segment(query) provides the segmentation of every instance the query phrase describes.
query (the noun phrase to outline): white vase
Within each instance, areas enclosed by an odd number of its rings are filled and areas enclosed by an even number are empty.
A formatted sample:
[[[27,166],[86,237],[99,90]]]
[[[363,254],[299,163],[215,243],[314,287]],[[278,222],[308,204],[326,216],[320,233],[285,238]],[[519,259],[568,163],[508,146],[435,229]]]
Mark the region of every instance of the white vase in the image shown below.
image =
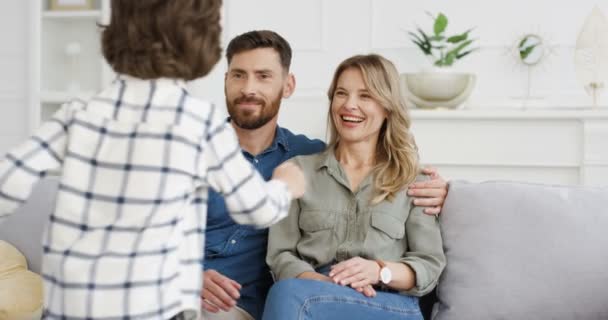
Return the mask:
[[[457,72],[449,68],[431,68],[418,73],[405,73],[401,74],[401,82],[405,97],[409,102],[420,108],[428,109],[443,108],[454,109],[462,105],[469,97],[475,85],[476,79],[476,75],[468,73]]]

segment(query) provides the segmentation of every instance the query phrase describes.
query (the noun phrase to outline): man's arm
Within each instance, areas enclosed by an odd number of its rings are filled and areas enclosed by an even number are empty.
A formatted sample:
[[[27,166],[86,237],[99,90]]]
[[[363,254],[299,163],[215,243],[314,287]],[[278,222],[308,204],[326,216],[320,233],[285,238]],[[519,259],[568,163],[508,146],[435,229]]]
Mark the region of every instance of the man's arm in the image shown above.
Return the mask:
[[[439,215],[448,192],[448,184],[438,173],[437,169],[432,167],[426,167],[422,169],[422,173],[429,176],[432,179],[425,181],[420,181],[412,183],[409,187],[408,195],[415,197],[414,202],[416,206],[424,207],[423,213],[431,215]]]

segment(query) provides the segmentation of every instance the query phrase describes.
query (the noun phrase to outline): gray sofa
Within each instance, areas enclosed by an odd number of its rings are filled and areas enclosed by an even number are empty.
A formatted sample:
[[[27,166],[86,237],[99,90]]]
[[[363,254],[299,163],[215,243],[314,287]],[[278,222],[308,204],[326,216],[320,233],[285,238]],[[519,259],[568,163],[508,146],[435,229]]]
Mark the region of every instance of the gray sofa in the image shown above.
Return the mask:
[[[469,183],[453,181],[440,219],[445,250],[448,262],[437,289],[438,302],[434,305],[433,318],[437,320],[464,319],[608,319],[608,189],[552,186],[504,182]],[[52,207],[57,182],[46,180],[35,189],[32,200],[0,228],[0,239],[10,241],[27,256],[32,270],[39,271],[41,250],[40,241],[43,226]]]

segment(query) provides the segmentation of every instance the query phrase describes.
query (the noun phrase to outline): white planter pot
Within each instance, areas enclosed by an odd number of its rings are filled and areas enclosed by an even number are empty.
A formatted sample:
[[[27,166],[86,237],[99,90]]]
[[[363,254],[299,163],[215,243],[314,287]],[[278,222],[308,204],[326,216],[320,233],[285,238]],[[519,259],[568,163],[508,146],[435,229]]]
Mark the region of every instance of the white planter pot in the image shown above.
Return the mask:
[[[457,72],[439,68],[417,73],[407,73],[401,74],[401,82],[405,97],[408,101],[418,107],[427,109],[442,108],[454,109],[462,105],[469,97],[475,85],[476,79],[475,74]]]

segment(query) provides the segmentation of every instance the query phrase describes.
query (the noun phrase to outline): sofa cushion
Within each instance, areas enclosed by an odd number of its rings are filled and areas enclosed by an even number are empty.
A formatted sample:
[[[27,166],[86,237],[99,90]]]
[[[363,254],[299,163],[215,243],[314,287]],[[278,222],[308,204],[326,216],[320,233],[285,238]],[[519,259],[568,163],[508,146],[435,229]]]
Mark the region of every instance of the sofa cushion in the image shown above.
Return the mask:
[[[27,320],[40,319],[42,313],[43,301],[43,288],[41,276],[27,270],[25,257],[14,247],[5,241],[0,241],[0,282],[0,319],[23,320]]]
[[[608,188],[563,187],[506,182],[492,182],[478,183],[452,182],[440,220],[447,262],[447,266],[441,277],[437,290],[439,301],[433,311],[433,320],[468,319],[608,319]]]

